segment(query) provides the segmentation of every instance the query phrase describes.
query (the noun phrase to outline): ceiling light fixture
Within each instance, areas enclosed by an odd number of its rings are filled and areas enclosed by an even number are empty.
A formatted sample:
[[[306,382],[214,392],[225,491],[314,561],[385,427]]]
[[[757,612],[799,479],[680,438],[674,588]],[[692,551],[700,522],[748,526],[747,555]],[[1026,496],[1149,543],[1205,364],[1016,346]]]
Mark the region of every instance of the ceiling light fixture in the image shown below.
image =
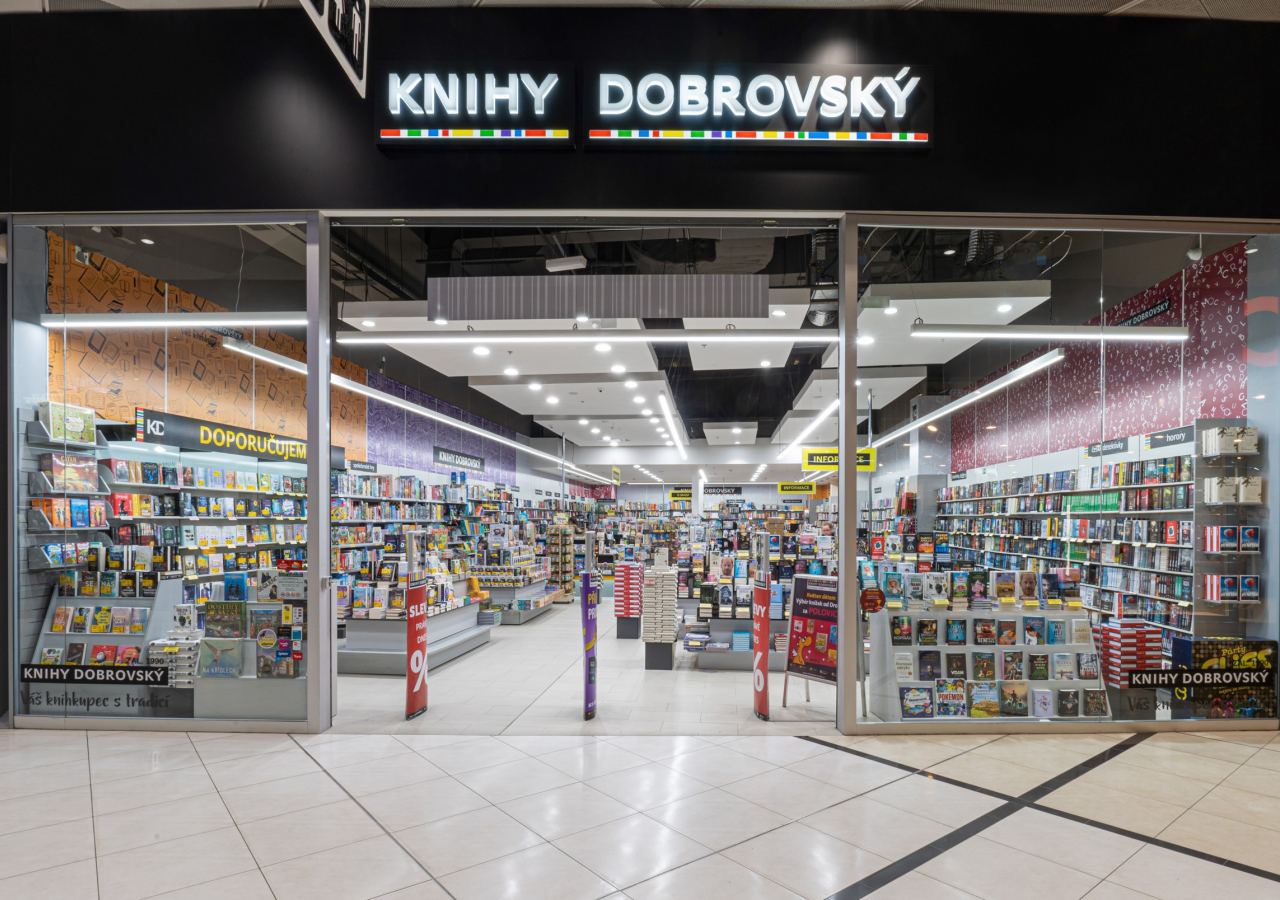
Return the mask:
[[[440,326],[444,326],[448,324],[447,319],[442,316],[437,316],[433,321],[435,325]]]
[[[840,400],[836,399],[829,404],[809,423],[805,426],[797,436],[783,451],[778,454],[777,459],[782,460],[801,445],[810,435],[838,409]]]
[[[416,331],[389,331],[373,333],[354,331],[342,332],[334,337],[339,344],[420,344],[437,345],[487,343],[496,346],[550,344],[596,344],[600,340],[588,330],[548,331],[495,331],[438,332]],[[838,331],[830,329],[811,329],[798,332],[793,329],[645,330],[610,331],[610,341],[614,344],[826,344],[839,342]]]
[[[527,386],[530,391],[540,391],[542,387],[541,383],[536,381],[530,381]]]
[[[1002,303],[997,306],[997,312],[1002,313],[1007,313],[1011,312],[1013,308],[1012,304],[1006,303]]]
[[[892,316],[898,314],[898,308],[893,305],[889,305],[883,308],[884,315],[888,316]]]
[[[870,346],[875,342],[875,338],[870,335],[859,335],[856,340],[856,344],[859,346]]]
[[[938,431],[938,427],[932,424],[926,425],[926,430],[936,433]]]
[[[652,416],[652,410],[647,407],[643,409],[642,408],[641,413],[643,416],[650,417]]]
[[[1179,342],[1189,340],[1188,328],[1177,326],[1100,327],[1096,326],[1059,326],[1047,325],[1025,326],[1008,325],[998,326],[972,325],[927,325],[918,319],[911,327],[911,336],[915,338],[987,338],[1014,341],[1024,340],[1049,341]]]
[[[366,319],[361,321],[361,326],[367,328],[372,328],[376,326],[376,321],[374,320]]]
[[[624,386],[628,389],[634,390],[638,387],[638,383],[633,379],[629,379],[624,382]]]
[[[480,357],[486,357],[490,355],[490,350],[487,346],[479,345],[473,348],[473,354]]]
[[[593,427],[589,430],[591,434],[596,435],[600,434],[600,427]]]
[[[787,314],[786,310],[781,308],[776,308],[771,311],[770,315],[775,318],[784,318]]]
[[[154,329],[260,327],[282,327],[307,326],[306,312],[244,312],[184,313],[174,312],[169,314],[92,313],[42,314],[39,321],[43,327],[55,329]]]
[[[612,349],[611,345],[605,342],[599,342],[594,345],[595,351],[599,353],[608,353]]]
[[[1255,246],[1251,246],[1246,249],[1246,254],[1249,255],[1255,254],[1260,249]]]
[[[654,416],[649,419],[650,424],[657,424],[660,420],[655,416]]]
[[[575,320],[579,323],[585,323],[589,321],[589,316],[585,314],[579,314],[575,316]]]
[[[589,424],[589,419],[585,418],[578,418],[578,424],[584,426]]]
[[[957,410],[970,405],[1021,380],[1061,361],[1066,357],[1063,348],[1056,348],[966,395],[898,428],[891,431],[872,442],[871,447],[878,447],[898,439],[914,430],[953,413]]]
[[[139,239],[142,244],[150,246],[155,244],[154,240],[148,237],[143,237]]]
[[[587,267],[587,259],[582,255],[575,255],[573,256],[568,256],[546,259],[545,264],[546,271],[550,273],[557,273],[581,270]]]
[[[666,440],[664,445],[669,447],[674,445],[672,440]]]
[[[943,251],[943,256],[952,256],[956,254],[957,250],[954,248],[948,248]]]
[[[645,402],[645,398],[641,395],[635,395],[632,399],[633,403],[638,404],[642,404]]]
[[[855,387],[860,387],[863,383],[861,379],[855,379]]]
[[[554,395],[549,395],[545,398],[545,402],[550,405],[557,405],[559,402],[559,398]]]
[[[684,446],[684,442],[681,438],[676,427],[672,413],[671,407],[665,394],[658,394],[658,402],[675,445],[682,459],[687,459],[687,454]]]
[[[622,364],[616,363],[611,365],[610,370],[613,374],[622,374],[626,372],[626,367]]]
[[[505,376],[513,378],[519,376],[519,370],[514,367],[508,366],[502,371]]]
[[[742,433],[742,428],[737,426],[731,427],[731,433],[736,435]]]
[[[767,368],[771,366],[771,361],[767,359],[760,361],[760,366],[763,368]]]

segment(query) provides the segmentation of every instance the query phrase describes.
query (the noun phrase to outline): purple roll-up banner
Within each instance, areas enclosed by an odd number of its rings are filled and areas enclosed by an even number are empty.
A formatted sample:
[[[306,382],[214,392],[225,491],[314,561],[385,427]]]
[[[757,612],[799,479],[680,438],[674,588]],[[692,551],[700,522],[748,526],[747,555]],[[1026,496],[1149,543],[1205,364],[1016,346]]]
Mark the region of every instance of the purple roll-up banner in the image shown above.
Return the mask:
[[[581,608],[584,657],[584,720],[592,720],[596,713],[597,679],[597,659],[596,655],[599,596],[599,588],[593,582],[592,572],[583,571],[581,578],[582,583]]]

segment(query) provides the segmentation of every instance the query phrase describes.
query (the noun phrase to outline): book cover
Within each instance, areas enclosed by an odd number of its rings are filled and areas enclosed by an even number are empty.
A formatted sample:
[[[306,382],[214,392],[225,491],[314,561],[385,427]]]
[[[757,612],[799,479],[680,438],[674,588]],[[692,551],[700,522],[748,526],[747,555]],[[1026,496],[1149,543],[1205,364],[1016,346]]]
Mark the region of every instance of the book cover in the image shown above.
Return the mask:
[[[80,665],[84,664],[86,645],[82,642],[70,642],[67,646],[65,662],[70,665]]]
[[[977,645],[996,645],[997,635],[996,620],[988,618],[977,618],[973,620],[973,643]]]
[[[962,678],[948,678],[935,681],[935,717],[965,717],[968,713],[966,694],[966,681]]]
[[[973,651],[972,656],[973,680],[994,680],[996,676],[995,655],[994,651]]]
[[[1026,681],[1002,681],[999,683],[1000,701],[999,707],[1001,715],[1012,716],[1027,716],[1029,711],[1029,687]]]
[[[47,647],[41,649],[39,661],[41,665],[54,665],[61,664],[63,656],[63,652],[62,648],[56,647]]]
[[[1083,702],[1082,715],[1090,717],[1109,717],[1107,695],[1106,689],[1101,688],[1084,688],[1083,693]]]
[[[224,576],[224,595],[228,601],[243,602],[248,600],[248,577],[243,573],[231,573]]]
[[[129,633],[132,613],[132,608],[127,606],[116,606],[111,608],[110,621],[110,633],[115,634],[122,634]]]
[[[900,600],[904,598],[905,588],[905,582],[903,574],[899,572],[884,572],[884,592],[886,600]]]
[[[1024,643],[1028,645],[1042,645],[1046,643],[1046,621],[1044,616],[1025,616],[1023,620]]]
[[[94,572],[85,572],[80,575],[78,587],[78,595],[85,598],[96,598],[98,595],[98,573]]]
[[[951,598],[948,572],[926,572],[923,577],[923,598],[926,604],[931,605],[936,602],[941,603],[949,603]]]
[[[184,604],[175,604],[173,613],[174,629],[181,632],[188,632],[193,630],[197,627],[198,615],[196,604],[182,603]]]
[[[916,624],[916,644],[923,646],[935,646],[938,642],[938,620],[931,618],[920,618]]]
[[[998,717],[1000,713],[999,695],[996,682],[988,680],[974,680],[967,683],[968,716],[976,718],[985,718]]]
[[[146,607],[132,607],[129,632],[133,634],[145,634],[149,620],[151,610]]]
[[[153,571],[139,572],[139,595],[143,598],[155,598],[158,587],[158,574]]]
[[[89,627],[89,633],[98,634],[103,634],[110,633],[112,623],[111,606],[98,606],[94,608]]]
[[[251,636],[260,637],[264,630],[269,630],[275,633],[282,625],[281,610],[279,606],[253,604],[248,606],[248,632]]]
[[[1080,652],[1076,654],[1076,663],[1077,677],[1083,680],[1097,680],[1100,676],[1098,655],[1094,652]]]
[[[995,597],[999,600],[1015,600],[1017,587],[1016,582],[1016,573],[1011,571],[996,571],[994,574]]]
[[[900,687],[899,689],[902,718],[909,719],[930,718],[934,716],[933,687]]]
[[[985,572],[971,571],[969,578],[969,595],[971,601],[982,601],[988,599],[988,577]]]
[[[65,570],[58,573],[58,596],[63,598],[74,597],[78,595],[78,572],[74,570]]]
[[[137,666],[141,665],[141,647],[134,645],[128,645],[119,647],[114,665],[121,666]]]
[[[69,633],[88,633],[93,617],[93,607],[87,606],[75,607],[69,628]]]
[[[945,637],[947,645],[964,645],[968,643],[967,624],[967,620],[962,618],[947,618],[945,625]]]
[[[205,604],[205,637],[210,638],[240,638],[245,636],[244,621],[245,604],[241,601],[210,601]]]
[[[958,570],[949,573],[950,583],[950,596],[953,601],[968,600],[970,595],[970,574],[968,571]]]
[[[1076,676],[1073,654],[1066,652],[1057,652],[1052,654],[1051,667],[1053,680],[1074,680]]]
[[[243,675],[241,642],[237,640],[210,638],[201,640],[198,665],[198,673],[201,677],[218,678],[237,678]]]
[[[100,666],[105,666],[114,665],[117,651],[116,645],[112,644],[97,644],[92,647],[89,659],[89,665]]]
[[[1060,619],[1049,619],[1046,624],[1047,644],[1060,644],[1067,643],[1067,621]]]
[[[1077,689],[1071,688],[1061,688],[1057,690],[1057,715],[1061,717],[1075,717],[1079,715],[1079,693]]]
[[[1001,652],[1001,680],[1022,680],[1025,675],[1023,650],[1007,650]]]
[[[910,616],[898,615],[889,617],[891,644],[897,646],[910,646],[913,641],[912,622]]]
[[[1018,643],[1018,633],[1017,620],[1013,619],[1000,619],[997,624],[997,639],[996,643],[1000,645],[1013,645]]]
[[[73,613],[73,607],[69,606],[60,606],[55,609],[53,618],[50,627],[50,631],[54,633],[63,633],[67,632]]]
[[[1042,573],[1039,575],[1040,583],[1040,596],[1044,599],[1048,599],[1061,598],[1061,585],[1058,576],[1054,573]]]
[[[945,654],[946,674],[947,678],[957,678],[963,680],[967,678],[967,654],[962,653],[949,653]]]
[[[898,681],[910,681],[915,680],[913,662],[912,658],[913,654],[909,652],[898,652],[894,654],[895,662],[895,672]]]
[[[917,680],[924,681],[933,681],[943,676],[942,670],[941,652],[934,650],[923,650],[918,652]]]
[[[1091,622],[1085,618],[1074,618],[1070,620],[1070,637],[1071,643],[1078,644],[1087,644],[1091,642],[1092,636]]]
[[[1054,707],[1052,691],[1044,687],[1030,690],[1031,697],[1032,715],[1039,718],[1049,718],[1053,716]]]
[[[1028,680],[1035,681],[1040,681],[1049,680],[1050,676],[1050,662],[1048,654],[1038,653],[1032,653],[1028,655]]]
[[[1031,600],[1040,599],[1039,589],[1040,585],[1040,580],[1036,572],[1028,570],[1017,571],[1017,592],[1019,600]]]

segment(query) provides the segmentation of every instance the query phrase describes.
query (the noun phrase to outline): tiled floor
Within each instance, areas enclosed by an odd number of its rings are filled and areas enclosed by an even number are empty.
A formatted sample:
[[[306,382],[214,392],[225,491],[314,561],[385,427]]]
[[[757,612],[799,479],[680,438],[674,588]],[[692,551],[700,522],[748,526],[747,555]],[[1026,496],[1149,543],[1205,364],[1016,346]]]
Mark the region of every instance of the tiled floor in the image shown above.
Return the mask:
[[[721,735],[675,736],[359,734],[277,735],[112,732],[0,731],[0,897],[139,898],[503,898],[567,900],[586,898],[941,898],[1140,900],[1147,898],[1280,899],[1280,737],[1273,733],[1170,734],[1138,739],[1123,735],[829,738]]]
[[[363,676],[338,676],[336,730],[357,733],[488,734],[554,735],[558,734],[641,735],[834,734],[835,690],[827,684],[810,684],[810,701],[804,701],[805,683],[793,681],[787,709],[781,708],[783,674],[773,673],[770,679],[772,722],[762,723],[752,713],[751,673],[747,671],[703,671],[695,668],[696,655],[677,647],[674,671],[645,671],[643,644],[637,640],[618,640],[610,600],[600,608],[598,655],[598,715],[592,722],[582,722],[582,664],[580,606],[560,605],[521,626],[502,626],[492,630],[490,643],[429,673],[430,706],[426,714],[408,723],[403,720],[403,679]]]

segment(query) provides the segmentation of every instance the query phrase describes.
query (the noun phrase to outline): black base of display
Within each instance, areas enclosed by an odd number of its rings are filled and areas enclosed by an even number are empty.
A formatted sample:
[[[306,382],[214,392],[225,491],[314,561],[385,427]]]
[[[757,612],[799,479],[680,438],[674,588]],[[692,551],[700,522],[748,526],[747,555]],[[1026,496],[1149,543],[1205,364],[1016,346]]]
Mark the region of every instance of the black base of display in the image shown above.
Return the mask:
[[[616,619],[616,637],[619,639],[638,639],[640,636],[640,617],[620,617]]]
[[[645,670],[670,670],[674,668],[674,643],[645,643]]]

